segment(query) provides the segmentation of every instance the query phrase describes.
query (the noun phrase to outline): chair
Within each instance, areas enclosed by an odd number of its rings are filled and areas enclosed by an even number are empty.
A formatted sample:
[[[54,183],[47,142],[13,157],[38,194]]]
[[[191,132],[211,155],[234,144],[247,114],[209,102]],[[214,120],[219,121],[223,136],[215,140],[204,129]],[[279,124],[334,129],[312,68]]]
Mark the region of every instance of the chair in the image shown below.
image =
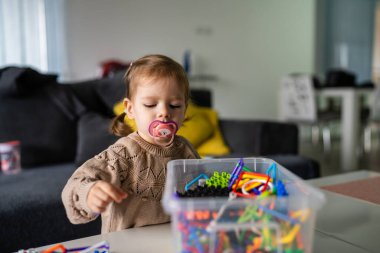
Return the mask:
[[[322,133],[323,147],[325,152],[329,152],[331,149],[331,132],[328,123],[329,123],[335,120],[339,120],[340,116],[340,112],[323,111],[319,111],[317,105],[315,92],[314,88],[313,77],[305,74],[291,74],[284,77],[281,81],[281,102],[282,118],[287,121],[295,122],[301,125],[310,125],[312,130],[311,138],[313,144],[318,144],[320,129],[322,129]]]
[[[378,84],[375,89],[373,96],[370,101],[369,116],[365,116],[363,117],[364,121],[364,129],[363,133],[364,151],[368,153],[369,152],[371,151],[372,143],[372,134],[373,130],[379,131],[380,127],[380,84]]]

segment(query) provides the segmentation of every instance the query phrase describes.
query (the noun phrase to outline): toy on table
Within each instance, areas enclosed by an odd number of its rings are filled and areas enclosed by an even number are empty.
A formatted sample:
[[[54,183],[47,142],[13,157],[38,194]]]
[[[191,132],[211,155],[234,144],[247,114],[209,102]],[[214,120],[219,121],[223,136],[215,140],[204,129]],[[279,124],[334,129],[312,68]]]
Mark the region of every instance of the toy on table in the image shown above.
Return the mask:
[[[61,244],[57,244],[48,249],[42,251],[38,251],[34,249],[22,250],[24,249],[18,250],[18,252],[16,253],[70,253],[68,252],[77,253],[109,253],[110,248],[109,243],[105,241],[101,241],[101,242],[95,244],[91,246],[72,248],[69,249],[63,246],[65,245]]]
[[[223,171],[220,175],[216,170],[211,177],[209,177],[203,173],[199,175],[187,184],[185,185],[185,193],[177,192],[177,197],[221,197],[225,196],[225,197],[229,196],[228,183],[228,179],[231,175]],[[198,186],[194,189],[188,189],[193,186],[198,181]]]
[[[277,168],[274,162],[267,170],[265,174],[254,172],[245,166],[243,159],[240,159],[234,168],[231,174],[226,172],[222,172],[214,171],[211,177],[203,173],[200,174],[185,185],[184,192],[177,191],[177,197],[216,197],[229,196],[231,192],[235,196],[248,198],[255,197],[265,192],[271,193],[271,195],[284,196],[288,194],[282,181],[277,179]],[[195,189],[193,185],[197,185]]]
[[[207,209],[197,209],[181,212],[177,226],[180,232],[181,244],[181,252],[256,252],[291,252],[302,253],[304,248],[302,237],[300,233],[301,225],[306,222],[310,215],[310,209],[294,210],[289,210],[286,198],[281,202],[280,198],[289,195],[284,182],[279,178],[276,163],[272,163],[264,173],[258,173],[245,166],[243,159],[240,159],[231,173],[214,171],[210,176],[202,173],[187,183],[183,192],[176,191],[179,198],[204,197],[217,197],[224,196],[229,198],[217,211]],[[249,198],[257,201],[236,204],[233,200],[239,198]],[[268,197],[275,196],[275,198]]]

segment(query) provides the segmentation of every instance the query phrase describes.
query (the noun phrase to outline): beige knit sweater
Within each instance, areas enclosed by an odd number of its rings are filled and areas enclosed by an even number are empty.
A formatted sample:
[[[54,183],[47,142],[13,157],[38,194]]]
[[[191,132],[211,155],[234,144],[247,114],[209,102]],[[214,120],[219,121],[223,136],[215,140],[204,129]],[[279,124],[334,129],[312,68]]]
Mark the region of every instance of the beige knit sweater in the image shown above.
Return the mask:
[[[162,147],[151,144],[147,142],[135,132],[125,137],[121,138],[107,149],[86,162],[74,172],[64,188],[62,194],[62,200],[66,210],[67,215],[70,221],[75,224],[86,223],[95,219],[97,214],[92,213],[87,204],[86,200],[90,187],[98,180],[103,180],[111,183],[128,193],[128,197],[120,203],[112,202],[101,215],[102,219],[102,233],[121,230],[127,228],[168,222],[170,218],[163,210],[160,202],[162,197],[166,176],[167,164],[170,160],[179,159],[190,159],[199,158],[199,156],[189,143],[182,137],[176,136],[173,143],[167,147]]]

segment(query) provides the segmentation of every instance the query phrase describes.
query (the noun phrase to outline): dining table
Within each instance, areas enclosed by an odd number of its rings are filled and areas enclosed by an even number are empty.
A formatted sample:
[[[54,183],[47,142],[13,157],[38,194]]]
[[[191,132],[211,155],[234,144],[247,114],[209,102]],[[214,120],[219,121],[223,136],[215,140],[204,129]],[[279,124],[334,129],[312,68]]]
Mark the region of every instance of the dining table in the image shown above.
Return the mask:
[[[358,154],[360,145],[360,138],[362,134],[361,127],[361,116],[360,112],[362,104],[360,103],[362,96],[371,96],[373,92],[373,87],[348,86],[334,87],[325,86],[315,90],[316,96],[323,97],[341,98],[342,101],[341,106],[341,131],[340,154],[340,171],[355,171],[359,166],[359,158]]]

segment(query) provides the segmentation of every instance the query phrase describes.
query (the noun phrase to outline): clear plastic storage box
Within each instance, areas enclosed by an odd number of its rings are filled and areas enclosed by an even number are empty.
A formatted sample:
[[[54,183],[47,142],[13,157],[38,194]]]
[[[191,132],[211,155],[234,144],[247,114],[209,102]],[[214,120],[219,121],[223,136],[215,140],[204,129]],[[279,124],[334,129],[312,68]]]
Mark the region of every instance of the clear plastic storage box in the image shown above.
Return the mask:
[[[272,160],[264,158],[246,158],[242,159],[211,159],[177,160],[169,162],[163,201],[164,209],[172,216],[172,228],[177,252],[218,252],[222,253],[245,252],[312,252],[314,229],[317,210],[321,208],[325,201],[323,193]],[[183,197],[184,192],[195,192],[197,188],[207,189],[207,195],[213,194],[214,190],[218,193],[226,193],[226,189],[219,191],[214,186],[221,185],[226,186],[225,178],[229,177],[229,184],[237,171],[236,168],[253,174],[264,174],[269,176],[271,181],[258,179],[253,181],[263,181],[258,189],[263,191],[263,186],[271,194],[249,190],[242,193],[232,191],[235,185],[231,186],[227,194],[223,197],[202,197],[203,193],[198,192],[197,196]],[[243,180],[244,176],[237,181],[237,176],[235,180],[236,186],[241,185],[248,189]],[[218,180],[214,181],[213,176],[218,176]],[[238,168],[241,163],[245,165]],[[282,191],[280,188],[282,182]]]

